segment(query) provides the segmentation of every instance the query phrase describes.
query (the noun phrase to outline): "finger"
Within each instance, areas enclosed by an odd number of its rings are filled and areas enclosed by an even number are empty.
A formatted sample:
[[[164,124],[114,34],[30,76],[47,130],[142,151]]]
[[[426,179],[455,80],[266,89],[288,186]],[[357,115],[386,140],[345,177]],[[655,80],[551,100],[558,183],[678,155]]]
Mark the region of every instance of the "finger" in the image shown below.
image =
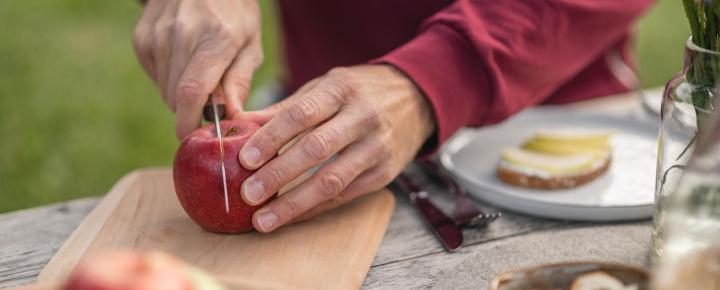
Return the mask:
[[[153,82],[157,83],[156,77],[155,62],[153,57],[152,48],[153,30],[146,27],[149,25],[141,21],[134,31],[133,42],[133,47],[137,56],[141,66],[145,72]]]
[[[348,185],[360,174],[380,161],[378,157],[381,148],[376,148],[363,144],[352,146],[336,160],[326,165],[307,180],[261,209],[253,215],[253,225],[259,232],[269,232],[285,224],[319,204],[339,198],[338,194],[344,191]],[[336,203],[344,203],[344,200],[337,200]]]
[[[156,83],[163,99],[172,111],[176,109],[170,106],[168,101],[169,97],[167,89],[167,82],[169,67],[171,46],[170,37],[170,31],[172,28],[172,21],[175,10],[174,5],[166,5],[160,15],[158,20],[153,27],[154,31],[153,59],[155,63]]]
[[[243,119],[251,121],[256,123],[260,125],[264,125],[273,117],[279,112],[293,102],[293,98],[289,97],[288,98],[270,106],[264,109],[256,111],[245,112],[239,116],[235,116],[235,118]],[[303,95],[315,87],[320,81],[319,77],[312,80],[304,85],[293,94],[298,96]]]
[[[372,192],[378,191],[388,185],[392,180],[392,178],[388,178],[384,170],[383,170],[378,167],[369,170],[361,174],[354,180],[339,194],[336,197],[317,205],[293,219],[290,223],[304,221],[325,212],[339,207],[350,202],[359,196]]]
[[[179,80],[174,92],[176,103],[176,133],[179,139],[187,135],[199,126],[203,107],[207,100],[208,96],[218,85],[223,73],[229,65],[233,57],[232,49],[227,45],[226,41],[207,41],[202,44],[196,49]]]
[[[156,5],[147,5],[144,10],[133,33],[133,46],[141,66],[148,76],[157,84],[156,76],[155,63],[153,56],[153,48],[154,30],[152,25],[154,20],[162,13],[164,6]]]
[[[243,111],[243,105],[247,100],[250,91],[253,75],[257,68],[262,64],[263,58],[263,52],[261,48],[260,34],[254,36],[235,58],[223,77],[222,81],[226,98],[228,116],[232,118]]]
[[[245,168],[256,169],[273,157],[284,144],[300,133],[324,121],[337,112],[342,103],[342,95],[348,93],[333,84],[327,84],[319,83],[316,87],[301,96],[294,98],[295,100],[280,111],[254,134],[242,148],[240,154],[240,162]]]
[[[277,156],[262,167],[244,182],[242,188],[242,197],[248,204],[255,205],[262,203],[285,185],[311,168],[327,160],[349,144],[356,140],[365,132],[364,128],[363,115],[346,111],[304,136],[281,155]]]
[[[198,26],[191,22],[194,17],[183,17],[188,9],[194,9],[194,7],[190,6],[191,2],[180,2],[178,10],[178,18],[186,18],[180,22],[176,22],[169,32],[171,48],[169,58],[166,86],[166,91],[169,95],[167,102],[173,112],[177,111],[176,89],[181,78],[193,54],[193,50],[198,46],[198,33],[196,32]]]

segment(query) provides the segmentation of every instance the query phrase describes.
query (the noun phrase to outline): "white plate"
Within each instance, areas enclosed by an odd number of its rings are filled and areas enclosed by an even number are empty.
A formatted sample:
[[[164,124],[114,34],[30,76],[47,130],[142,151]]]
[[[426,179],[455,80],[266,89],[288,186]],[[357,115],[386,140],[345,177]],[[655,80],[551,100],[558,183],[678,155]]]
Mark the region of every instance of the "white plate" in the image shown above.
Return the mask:
[[[603,115],[564,107],[541,107],[524,111],[511,119],[499,125],[477,129],[465,129],[459,132],[443,147],[440,157],[442,163],[470,193],[479,198],[504,208],[528,214],[552,218],[589,221],[604,221],[627,220],[646,218],[652,216],[653,208],[658,126],[652,122],[642,121],[635,119]],[[612,130],[617,132],[611,141],[613,148],[613,158],[611,166],[607,173],[589,183],[573,189],[548,191],[528,189],[507,185],[496,178],[496,167],[502,147],[517,146],[530,137],[540,128],[575,127],[604,130]]]

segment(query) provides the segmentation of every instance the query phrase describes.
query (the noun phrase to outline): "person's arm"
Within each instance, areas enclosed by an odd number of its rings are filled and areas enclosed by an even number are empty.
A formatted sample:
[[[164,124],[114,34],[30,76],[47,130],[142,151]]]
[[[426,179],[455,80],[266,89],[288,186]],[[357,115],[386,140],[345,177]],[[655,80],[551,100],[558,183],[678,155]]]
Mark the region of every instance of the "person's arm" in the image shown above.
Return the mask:
[[[250,205],[260,205],[292,180],[314,166],[327,162],[309,178],[257,211],[253,217],[254,227],[261,232],[270,232],[285,224],[339,206],[359,196],[386,186],[414,157],[433,131],[439,130],[437,144],[461,126],[495,122],[529,105],[539,102],[586,66],[626,32],[632,22],[646,6],[646,2],[597,4],[598,0],[574,1],[533,1],[461,0],[429,19],[416,39],[375,62],[392,64],[376,64],[334,69],[308,83],[283,102],[263,110],[244,114],[246,118],[264,124],[245,144],[238,157],[244,168],[258,170],[242,184],[242,197]],[[297,141],[279,156],[277,151],[298,136]]]
[[[498,122],[527,107],[540,103],[627,35],[633,22],[652,4],[653,0],[611,1],[583,0],[536,0],[530,1],[460,0],[425,21],[416,38],[371,63],[389,63],[400,69],[415,82],[432,104],[438,130],[427,151],[431,151],[463,126],[479,126]]]

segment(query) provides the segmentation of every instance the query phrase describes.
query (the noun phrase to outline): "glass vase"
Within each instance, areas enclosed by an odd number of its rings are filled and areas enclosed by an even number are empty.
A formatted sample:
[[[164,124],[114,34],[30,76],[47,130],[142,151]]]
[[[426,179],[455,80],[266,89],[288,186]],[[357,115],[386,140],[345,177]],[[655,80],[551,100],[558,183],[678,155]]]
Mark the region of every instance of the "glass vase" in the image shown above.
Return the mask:
[[[653,276],[653,289],[660,290],[691,289],[720,289],[720,118],[713,116],[708,123],[703,120],[695,151],[672,194],[666,197],[663,224],[664,228],[661,252],[662,256],[656,261]]]
[[[696,46],[690,38],[686,43],[684,68],[680,74],[669,81],[664,90],[661,108],[661,122],[658,140],[658,152],[656,172],[655,205],[652,228],[652,249],[651,256],[653,260],[662,255],[665,221],[667,213],[667,201],[678,189],[679,180],[683,175],[688,161],[694,150],[699,132],[703,130],[704,121],[714,114],[713,100],[718,91],[720,78],[720,53]]]

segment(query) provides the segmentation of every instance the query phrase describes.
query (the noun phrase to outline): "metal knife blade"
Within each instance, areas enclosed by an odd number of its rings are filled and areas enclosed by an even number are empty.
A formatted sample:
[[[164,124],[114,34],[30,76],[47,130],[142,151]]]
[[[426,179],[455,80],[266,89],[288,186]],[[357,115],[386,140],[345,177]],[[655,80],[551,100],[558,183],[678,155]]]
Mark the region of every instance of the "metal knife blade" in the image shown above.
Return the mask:
[[[463,240],[462,230],[455,224],[454,220],[449,217],[440,210],[428,197],[428,193],[417,186],[406,175],[402,174],[397,177],[408,191],[410,200],[417,208],[423,217],[426,224],[428,225],[432,232],[448,251],[455,251],[461,248]]]
[[[229,213],[229,204],[228,191],[227,178],[225,166],[224,161],[224,148],[223,137],[220,126],[220,120],[218,106],[215,95],[211,94],[210,96],[212,107],[213,117],[216,133],[219,139],[220,164],[221,168],[223,188],[224,194],[225,207],[226,213]]]

